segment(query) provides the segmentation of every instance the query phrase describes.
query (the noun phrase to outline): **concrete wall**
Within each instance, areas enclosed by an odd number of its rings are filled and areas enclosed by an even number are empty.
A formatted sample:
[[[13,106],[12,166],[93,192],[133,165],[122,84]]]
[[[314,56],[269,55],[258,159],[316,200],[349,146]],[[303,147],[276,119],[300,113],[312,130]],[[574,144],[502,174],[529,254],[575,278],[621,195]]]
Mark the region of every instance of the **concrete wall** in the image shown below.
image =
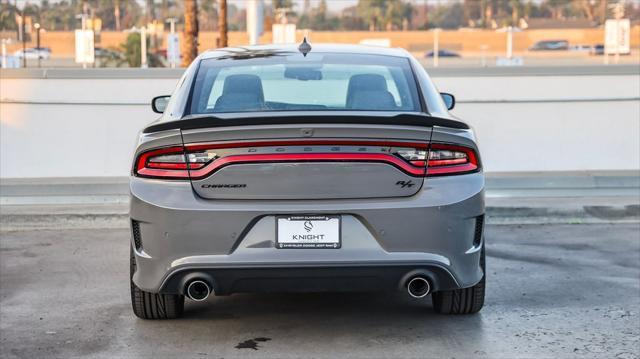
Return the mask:
[[[474,127],[480,141],[486,172],[633,170],[640,170],[640,71],[635,67],[482,69],[451,69],[431,71],[440,90],[456,94],[459,102],[454,112]],[[132,151],[137,132],[156,117],[148,104],[152,97],[170,93],[179,75],[180,70],[50,70],[46,71],[6,70],[0,73],[0,178],[127,176],[129,171]]]
[[[623,170],[640,169],[640,77],[636,75],[606,76],[525,76],[514,77],[439,77],[434,80],[441,91],[460,95],[460,103],[453,113],[472,125],[477,133],[487,171],[558,171],[591,170]]]

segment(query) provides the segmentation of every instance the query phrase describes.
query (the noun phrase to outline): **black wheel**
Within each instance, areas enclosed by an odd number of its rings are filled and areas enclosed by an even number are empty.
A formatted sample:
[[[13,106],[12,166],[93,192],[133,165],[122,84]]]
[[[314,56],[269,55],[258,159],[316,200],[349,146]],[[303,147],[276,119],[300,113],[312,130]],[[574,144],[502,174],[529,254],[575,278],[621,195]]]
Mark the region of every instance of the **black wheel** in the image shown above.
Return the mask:
[[[484,304],[485,292],[485,279],[486,275],[485,254],[484,245],[481,250],[480,265],[484,273],[481,280],[474,286],[467,288],[434,292],[432,295],[433,306],[435,311],[442,314],[471,314],[479,312],[482,308]]]
[[[130,273],[131,299],[133,311],[136,316],[143,319],[173,319],[181,316],[184,308],[184,296],[180,295],[171,295],[151,293],[142,290],[135,285],[132,279],[136,269],[136,264],[132,248],[131,250],[130,257]]]

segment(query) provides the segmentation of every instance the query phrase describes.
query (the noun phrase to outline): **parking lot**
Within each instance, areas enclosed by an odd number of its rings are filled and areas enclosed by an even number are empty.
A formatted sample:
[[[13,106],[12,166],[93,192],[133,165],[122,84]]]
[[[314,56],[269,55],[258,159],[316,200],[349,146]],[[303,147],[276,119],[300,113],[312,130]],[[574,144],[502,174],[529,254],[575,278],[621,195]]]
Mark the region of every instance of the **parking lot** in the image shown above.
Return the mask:
[[[379,357],[496,358],[532,357],[539,358],[638,358],[640,354],[640,229],[638,224],[577,224],[573,225],[491,225],[487,227],[488,261],[487,303],[481,313],[473,316],[441,316],[432,311],[430,301],[411,300],[405,293],[235,295],[211,298],[205,303],[188,302],[184,319],[169,321],[145,321],[135,318],[130,308],[128,274],[128,231],[124,229],[27,230],[3,232],[0,247],[0,332],[1,358],[76,357],[132,358],[137,357],[169,358],[174,357],[220,358],[241,357],[328,357],[375,358]]]

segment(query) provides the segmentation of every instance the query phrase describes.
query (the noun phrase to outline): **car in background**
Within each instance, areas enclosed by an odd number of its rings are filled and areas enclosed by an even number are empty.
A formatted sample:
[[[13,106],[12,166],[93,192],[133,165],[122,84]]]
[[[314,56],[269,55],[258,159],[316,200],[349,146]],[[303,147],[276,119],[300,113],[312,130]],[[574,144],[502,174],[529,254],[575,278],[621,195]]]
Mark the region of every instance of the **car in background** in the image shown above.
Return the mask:
[[[593,56],[604,55],[604,50],[605,48],[603,44],[597,44],[593,46],[592,46],[589,52],[589,54]]]
[[[209,296],[253,292],[284,292],[403,291],[418,301],[431,295],[434,311],[443,314],[472,314],[481,310],[485,298],[484,202],[484,174],[475,135],[471,127],[448,112],[456,105],[452,94],[438,92],[422,65],[405,50],[368,46],[308,44],[305,40],[301,45],[271,45],[216,49],[202,54],[185,70],[172,95],[153,98],[151,108],[162,116],[139,133],[130,173],[130,283],[133,312],[142,319],[167,319],[181,316],[186,299],[204,302]]]
[[[576,45],[570,45],[568,49],[569,51],[576,52],[590,52],[594,46],[582,44],[578,44]]]
[[[123,52],[110,48],[95,47],[94,50],[94,56],[97,58],[104,58],[121,57],[123,56]]]
[[[569,42],[566,40],[544,40],[537,42],[529,48],[529,51],[563,51],[569,49]]]
[[[22,59],[23,57],[30,60],[35,59],[41,58],[40,59],[48,60],[51,56],[51,49],[48,47],[41,47],[39,48],[28,48],[23,51],[22,49],[18,50],[14,52],[14,56]]]
[[[122,52],[114,48],[110,48],[94,47],[94,54],[97,67],[119,67],[126,63],[126,58]]]
[[[452,57],[459,58],[462,56],[458,53],[450,50],[443,49],[438,51],[438,57]],[[432,49],[431,51],[428,51],[425,55],[426,58],[429,58],[434,57],[435,53]]]

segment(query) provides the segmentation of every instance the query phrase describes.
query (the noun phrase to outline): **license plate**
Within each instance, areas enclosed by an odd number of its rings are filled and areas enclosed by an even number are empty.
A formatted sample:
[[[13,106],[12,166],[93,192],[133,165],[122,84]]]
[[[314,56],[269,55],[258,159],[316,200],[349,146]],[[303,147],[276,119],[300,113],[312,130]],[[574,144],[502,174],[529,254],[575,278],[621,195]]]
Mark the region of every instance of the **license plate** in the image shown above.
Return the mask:
[[[316,248],[329,248],[336,249],[341,247],[341,218],[338,216],[320,216],[297,216],[277,217],[276,226],[276,248],[284,249],[289,248],[313,249]]]

